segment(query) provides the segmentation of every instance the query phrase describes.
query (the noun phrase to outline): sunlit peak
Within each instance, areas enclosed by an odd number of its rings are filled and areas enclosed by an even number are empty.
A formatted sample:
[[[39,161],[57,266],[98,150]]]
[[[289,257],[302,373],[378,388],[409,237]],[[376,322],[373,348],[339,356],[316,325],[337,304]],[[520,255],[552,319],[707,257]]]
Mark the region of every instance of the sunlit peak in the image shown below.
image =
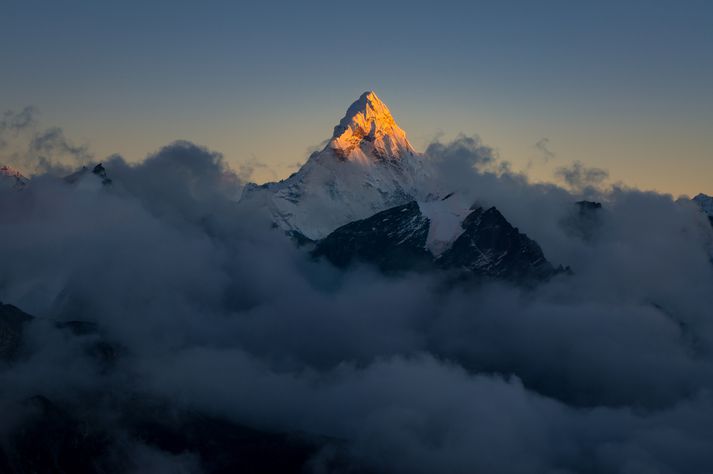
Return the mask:
[[[329,146],[342,158],[351,158],[355,151],[361,150],[366,154],[385,159],[398,159],[406,153],[413,153],[414,149],[408,141],[405,132],[399,127],[385,103],[381,101],[373,91],[367,91],[360,96],[348,109],[346,113],[334,130],[333,136]]]

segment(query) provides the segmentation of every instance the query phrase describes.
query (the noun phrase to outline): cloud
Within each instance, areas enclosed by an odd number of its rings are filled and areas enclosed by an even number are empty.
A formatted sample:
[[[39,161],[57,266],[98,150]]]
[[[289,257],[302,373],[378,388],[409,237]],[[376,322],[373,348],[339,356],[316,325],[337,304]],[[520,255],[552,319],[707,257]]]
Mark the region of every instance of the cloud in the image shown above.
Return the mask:
[[[556,154],[550,150],[550,142],[549,138],[543,137],[535,143],[534,147],[539,151],[544,162],[546,163],[555,158]]]
[[[464,167],[468,169],[482,167],[489,165],[495,162],[497,158],[495,151],[482,143],[479,137],[473,136],[460,135],[453,141],[446,143],[435,141],[428,145],[424,153],[433,160],[437,160],[437,165],[444,166]]]
[[[365,469],[377,472],[580,472],[584,465],[592,472],[705,472],[713,462],[708,447],[713,440],[713,367],[710,301],[713,273],[708,254],[713,231],[694,207],[659,194],[618,187],[602,189],[603,175],[576,163],[568,172],[570,188],[530,183],[527,176],[513,172],[476,137],[459,137],[456,141],[428,146],[433,184],[498,207],[509,221],[540,243],[551,262],[570,265],[574,273],[526,290],[503,282],[449,285],[437,275],[413,274],[386,277],[365,266],[342,272],[298,249],[258,214],[235,203],[244,182],[219,153],[186,141],[172,143],[134,164],[116,155],[104,161],[112,186],[72,186],[48,173],[36,176],[22,192],[1,191],[0,300],[18,305],[38,318],[27,329],[23,354],[18,362],[0,367],[0,424],[6,435],[22,423],[25,415],[12,407],[39,393],[77,415],[90,416],[92,429],[107,431],[115,453],[130,453],[140,469],[201,469],[206,460],[194,452],[168,452],[140,436],[124,416],[137,400],[158,400],[174,414],[196,413],[267,433],[303,433],[321,441],[309,467],[315,472]],[[578,216],[575,202],[586,187],[603,202],[592,238],[584,239],[568,230],[562,220]],[[97,341],[110,341],[119,355],[111,371],[87,354]],[[99,333],[76,337],[55,329],[55,320],[95,322]]]
[[[15,137],[20,133],[35,126],[37,122],[37,117],[38,113],[37,109],[31,106],[26,106],[23,110],[16,112],[12,110],[5,111],[0,121],[0,150],[8,146],[7,135]]]
[[[2,120],[0,120],[0,133],[7,131],[14,132],[16,133],[31,127],[37,123],[37,118],[38,112],[36,108],[32,106],[27,106],[18,112],[10,110],[4,112]]]
[[[62,128],[54,126],[46,128],[40,128],[39,113],[35,107],[27,106],[21,112],[6,111],[0,121],[0,150],[4,151],[0,159],[0,163],[18,168],[26,174],[44,173],[67,174],[75,169],[80,165],[85,165],[93,161],[94,157],[87,145],[77,145],[66,136]]]
[[[85,164],[92,160],[93,155],[89,151],[87,145],[73,145],[66,137],[62,129],[58,127],[53,127],[37,133],[32,139],[29,146],[29,151],[41,161],[49,163],[53,160],[65,158],[67,157],[73,160],[74,164]]]
[[[253,156],[250,160],[244,161],[239,164],[237,174],[240,179],[244,182],[250,182],[254,177],[255,172],[258,170],[268,171],[272,176],[275,173],[268,169],[268,166],[260,162],[257,158]]]
[[[575,161],[569,166],[564,166],[557,168],[555,175],[559,178],[575,193],[583,193],[587,191],[596,189],[602,185],[609,177],[609,173],[605,170],[593,167],[588,167],[579,161]]]

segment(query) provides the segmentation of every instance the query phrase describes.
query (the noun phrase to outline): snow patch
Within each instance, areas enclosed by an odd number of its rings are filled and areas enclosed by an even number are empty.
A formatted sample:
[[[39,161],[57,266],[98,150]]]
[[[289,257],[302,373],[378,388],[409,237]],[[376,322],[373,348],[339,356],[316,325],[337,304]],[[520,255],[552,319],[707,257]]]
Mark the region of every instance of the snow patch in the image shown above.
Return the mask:
[[[448,249],[451,245],[464,231],[461,225],[463,221],[471,211],[459,197],[450,195],[444,200],[419,201],[418,204],[422,214],[429,219],[430,223],[426,247],[434,256],[438,256]]]

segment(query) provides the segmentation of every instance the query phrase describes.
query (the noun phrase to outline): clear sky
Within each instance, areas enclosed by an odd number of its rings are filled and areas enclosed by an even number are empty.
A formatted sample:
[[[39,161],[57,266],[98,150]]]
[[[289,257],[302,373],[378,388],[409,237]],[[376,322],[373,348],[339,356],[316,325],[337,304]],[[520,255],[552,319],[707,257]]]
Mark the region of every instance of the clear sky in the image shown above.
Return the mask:
[[[285,177],[326,137],[351,102],[366,90],[374,90],[387,103],[417,149],[436,137],[449,138],[460,132],[479,135],[517,169],[528,168],[536,180],[553,179],[553,170],[576,159],[608,170],[615,181],[676,194],[713,193],[713,2],[701,0],[652,1],[499,1],[379,2],[115,1],[3,0],[0,4],[0,110],[34,105],[40,110],[43,123],[60,125],[74,141],[88,143],[99,158],[115,152],[135,161],[174,139],[187,139],[223,153],[231,163],[258,162],[257,181]],[[534,144],[545,137],[555,157],[546,164]]]

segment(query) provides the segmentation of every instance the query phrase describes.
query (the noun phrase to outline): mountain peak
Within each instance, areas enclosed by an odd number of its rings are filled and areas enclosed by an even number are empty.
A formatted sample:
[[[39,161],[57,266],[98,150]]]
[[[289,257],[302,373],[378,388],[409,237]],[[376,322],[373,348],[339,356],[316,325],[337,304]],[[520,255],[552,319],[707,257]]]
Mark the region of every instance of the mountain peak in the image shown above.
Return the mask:
[[[378,97],[374,91],[366,91],[354,102],[350,106],[347,111],[345,117],[341,120],[339,125],[335,129],[341,126],[348,126],[350,122],[360,115],[367,117],[377,118],[389,122],[393,122],[393,118],[386,104]]]
[[[707,195],[702,193],[700,193],[691,200],[696,203],[707,215],[713,218],[713,197]]]
[[[366,159],[370,154],[380,159],[399,159],[405,154],[414,154],[414,149],[408,141],[405,132],[399,127],[385,103],[372,91],[367,91],[360,96],[347,110],[346,114],[335,128],[329,147],[342,159]]]
[[[8,166],[4,165],[3,165],[1,166],[0,167],[0,174],[7,176],[11,176],[20,177],[22,176],[20,172],[17,170]]]
[[[10,187],[15,188],[20,188],[24,187],[29,180],[18,171],[10,167],[2,165],[4,166],[0,166],[0,187],[6,188]]]
[[[424,163],[423,156],[415,152],[406,139],[406,134],[397,125],[388,108],[371,90],[360,96],[348,109],[346,114],[335,128],[334,134],[322,151],[314,152],[300,169],[285,180],[260,186],[245,186],[241,200],[249,208],[265,208],[274,223],[294,236],[298,233],[310,240],[321,239],[339,227],[353,221],[366,218],[378,212],[423,197],[430,169]]]

